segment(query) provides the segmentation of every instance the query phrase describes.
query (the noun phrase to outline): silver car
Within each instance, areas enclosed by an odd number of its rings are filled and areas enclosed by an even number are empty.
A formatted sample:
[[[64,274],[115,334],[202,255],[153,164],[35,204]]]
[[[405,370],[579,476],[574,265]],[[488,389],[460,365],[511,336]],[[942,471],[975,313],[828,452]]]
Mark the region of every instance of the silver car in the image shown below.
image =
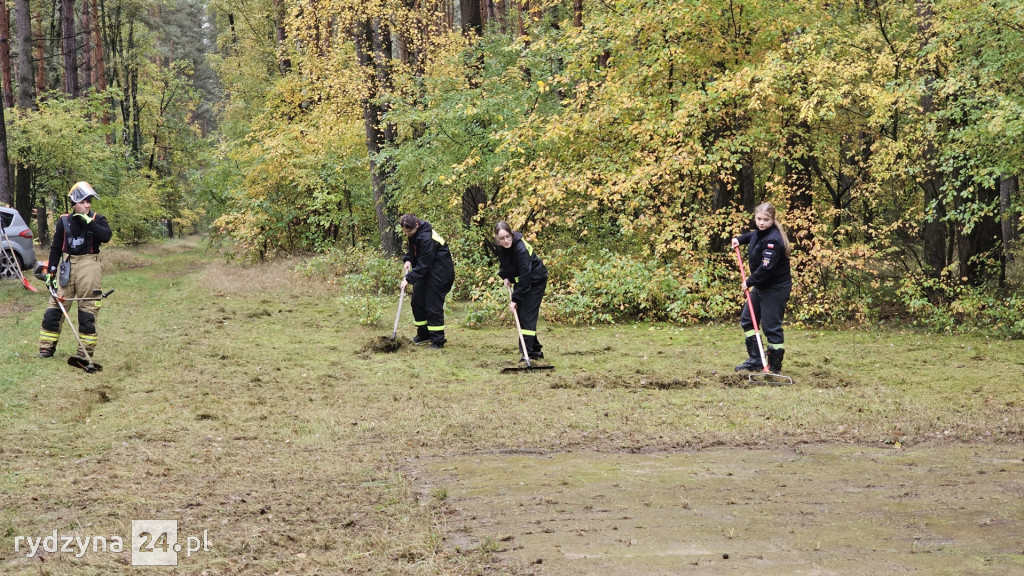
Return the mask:
[[[33,245],[33,233],[20,215],[14,208],[0,207],[0,222],[6,235],[0,234],[0,243],[2,243],[3,255],[0,259],[0,278],[18,278],[18,272],[14,268],[10,256],[12,248],[18,261],[17,265],[23,270],[29,270],[36,264],[36,258]]]

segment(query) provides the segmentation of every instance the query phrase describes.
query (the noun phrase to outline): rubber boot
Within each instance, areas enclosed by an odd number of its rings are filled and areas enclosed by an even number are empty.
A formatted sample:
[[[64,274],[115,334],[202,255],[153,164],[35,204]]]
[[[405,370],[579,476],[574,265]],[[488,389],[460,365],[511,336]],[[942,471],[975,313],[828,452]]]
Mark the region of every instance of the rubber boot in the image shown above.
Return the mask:
[[[769,364],[769,369],[772,374],[781,374],[783,359],[785,351],[784,349],[779,349],[769,348],[767,351],[767,356]]]
[[[528,350],[528,355],[531,360],[536,360],[545,358],[541,350],[541,346],[538,341],[536,336],[523,336]]]
[[[419,345],[425,345],[430,343],[430,335],[426,325],[417,326],[417,332],[416,336],[412,339],[413,343]]]
[[[757,343],[756,336],[748,336],[745,340],[745,346],[748,353],[748,359],[735,367],[734,371],[760,371],[763,366],[760,358],[760,354]]]
[[[55,343],[48,343],[46,344],[40,344],[39,349],[37,356],[40,358],[50,358],[54,355],[56,347]]]
[[[430,332],[429,339],[431,342],[430,348],[435,349],[440,349],[444,347],[447,341],[443,330]]]

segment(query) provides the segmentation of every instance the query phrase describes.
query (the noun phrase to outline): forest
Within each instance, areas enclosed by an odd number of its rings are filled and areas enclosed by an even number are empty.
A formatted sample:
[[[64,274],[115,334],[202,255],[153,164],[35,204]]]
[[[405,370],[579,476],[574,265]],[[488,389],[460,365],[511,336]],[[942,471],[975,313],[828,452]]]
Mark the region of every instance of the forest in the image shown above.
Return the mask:
[[[93,182],[118,243],[128,246],[199,233],[226,256],[250,263],[297,255],[308,274],[339,282],[371,323],[379,321],[384,299],[395,297],[402,248],[396,218],[407,211],[426,219],[449,240],[456,263],[456,298],[476,302],[467,322],[483,322],[503,305],[491,251],[495,221],[507,220],[539,249],[552,275],[543,315],[549,322],[588,323],[639,319],[687,324],[731,320],[739,309],[739,275],[728,239],[749,227],[753,205],[772,201],[793,242],[796,283],[787,320],[806,327],[906,325],[953,333],[976,330],[1007,338],[1024,338],[1020,232],[1024,218],[1019,182],[1024,162],[1024,6],[1012,0],[859,0],[853,1],[673,0],[458,0],[81,0],[12,0],[0,10],[3,104],[0,131],[0,202],[16,206],[44,244],[75,180]]]

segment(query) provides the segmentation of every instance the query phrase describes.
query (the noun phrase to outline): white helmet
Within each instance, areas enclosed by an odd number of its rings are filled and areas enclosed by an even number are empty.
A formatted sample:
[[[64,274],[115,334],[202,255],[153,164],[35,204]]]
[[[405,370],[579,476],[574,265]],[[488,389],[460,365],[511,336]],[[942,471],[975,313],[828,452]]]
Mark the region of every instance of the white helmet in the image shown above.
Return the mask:
[[[76,204],[91,196],[99,198],[98,194],[93,189],[89,183],[84,181],[80,181],[73,185],[69,193],[69,196],[72,202]]]

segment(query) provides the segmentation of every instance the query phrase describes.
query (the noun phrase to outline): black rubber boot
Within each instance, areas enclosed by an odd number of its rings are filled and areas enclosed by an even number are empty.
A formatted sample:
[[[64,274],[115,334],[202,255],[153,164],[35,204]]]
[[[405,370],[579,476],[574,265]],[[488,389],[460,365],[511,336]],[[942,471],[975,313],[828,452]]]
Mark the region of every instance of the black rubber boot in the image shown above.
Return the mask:
[[[760,371],[763,366],[760,358],[760,354],[757,343],[756,336],[750,336],[745,338],[745,344],[748,355],[748,359],[739,365],[735,367],[734,371]]]
[[[435,349],[442,349],[447,342],[443,329],[439,331],[434,331],[430,332],[430,339],[431,343],[430,348]]]
[[[772,374],[781,374],[782,368],[782,364],[785,351],[784,349],[775,349],[769,348],[767,351],[767,356],[769,364],[769,369]]]
[[[423,345],[429,344],[431,340],[429,332],[426,325],[417,326],[417,334],[412,340],[414,344]]]

